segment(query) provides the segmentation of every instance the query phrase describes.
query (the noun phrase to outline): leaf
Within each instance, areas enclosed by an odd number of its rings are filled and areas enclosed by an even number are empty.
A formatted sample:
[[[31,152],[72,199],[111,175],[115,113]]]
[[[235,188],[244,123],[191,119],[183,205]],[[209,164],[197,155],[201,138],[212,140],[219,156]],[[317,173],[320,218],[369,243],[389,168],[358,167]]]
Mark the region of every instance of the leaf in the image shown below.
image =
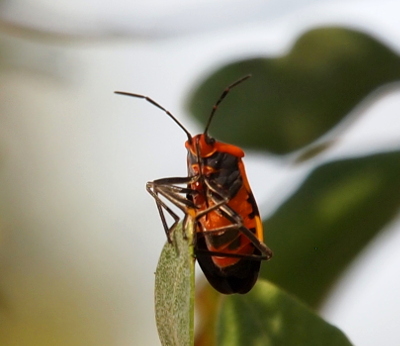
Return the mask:
[[[232,90],[220,106],[210,128],[210,133],[220,140],[240,146],[265,150],[277,154],[284,154],[301,148],[317,139],[337,125],[369,94],[380,86],[400,79],[400,58],[390,49],[367,34],[338,27],[326,27],[308,31],[300,37],[287,55],[275,58],[259,57],[235,62],[220,69],[207,78],[192,94],[188,103],[190,111],[202,124],[206,123],[212,106],[224,88],[242,76],[251,73],[254,77]]]
[[[265,235],[267,244],[274,252],[274,258],[262,266],[261,275],[293,294],[313,307],[318,307],[334,282],[348,265],[382,229],[389,222],[397,215],[400,205],[400,150],[357,158],[346,159],[327,163],[313,170],[300,187],[264,224]]]
[[[246,295],[236,295],[224,297],[219,318],[217,345],[222,346],[320,346],[347,346],[352,344],[340,330],[324,321],[303,304],[298,301],[267,281],[259,280],[251,292]]]
[[[194,263],[193,240],[193,225],[189,224],[189,229],[185,231],[187,235],[187,239],[185,239],[181,223],[172,233],[173,240],[172,244],[166,243],[162,251],[156,271],[155,286],[155,304],[156,322],[160,339],[163,346],[186,346],[194,344]]]

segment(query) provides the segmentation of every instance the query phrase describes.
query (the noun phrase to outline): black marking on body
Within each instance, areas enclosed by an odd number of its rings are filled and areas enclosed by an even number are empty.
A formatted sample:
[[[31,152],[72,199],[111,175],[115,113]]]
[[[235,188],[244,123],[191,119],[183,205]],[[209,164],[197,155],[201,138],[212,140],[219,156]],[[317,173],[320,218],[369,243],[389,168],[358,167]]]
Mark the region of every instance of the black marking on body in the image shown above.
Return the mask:
[[[228,249],[228,250],[232,251],[238,249],[241,245],[241,237],[237,237],[236,239],[229,244]]]
[[[260,261],[247,259],[245,258],[241,259],[236,263],[230,266],[222,268],[216,265],[212,260],[210,255],[201,251],[206,251],[208,250],[205,243],[205,239],[202,237],[197,237],[196,249],[201,250],[196,253],[198,262],[210,284],[218,291],[224,294],[231,294],[235,293],[244,294],[251,290],[257,280],[260,267]],[[254,249],[253,255],[261,255],[260,250]]]
[[[215,171],[204,178],[207,179],[223,191],[226,191],[228,198],[233,198],[238,192],[242,186],[243,182],[240,172],[238,162],[239,162],[239,158],[231,154],[223,152],[216,152],[208,158],[202,158],[202,167],[210,167]],[[191,166],[198,163],[197,156],[190,151],[188,151],[188,170],[189,176],[193,176],[194,173]]]
[[[239,239],[239,229],[229,229],[220,234],[216,234],[211,232],[207,233],[207,230],[204,231],[204,235],[207,239],[207,241],[210,245],[216,249],[217,249],[229,243],[235,243],[235,239]]]
[[[252,212],[248,214],[248,216],[250,219],[254,219],[256,217],[254,216],[259,216],[259,211],[254,197],[252,193],[250,191],[247,200],[247,201],[252,207]]]

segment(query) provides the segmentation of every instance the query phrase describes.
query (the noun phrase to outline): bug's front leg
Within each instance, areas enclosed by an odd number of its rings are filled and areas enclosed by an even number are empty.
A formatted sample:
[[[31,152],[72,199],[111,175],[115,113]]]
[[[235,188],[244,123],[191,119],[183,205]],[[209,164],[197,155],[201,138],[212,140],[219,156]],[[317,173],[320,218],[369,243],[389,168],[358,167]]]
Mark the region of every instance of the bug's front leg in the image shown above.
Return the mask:
[[[180,177],[162,178],[146,183],[146,189],[154,199],[169,243],[172,243],[171,234],[180,220],[180,218],[160,197],[160,195],[181,210],[185,215],[185,222],[186,224],[191,209],[193,212],[196,208],[192,200],[189,199],[185,196],[188,194],[192,195],[198,192],[186,187],[176,186],[179,185],[187,185],[195,182],[198,178],[198,176],[191,177]],[[165,211],[175,220],[169,228],[164,212]]]

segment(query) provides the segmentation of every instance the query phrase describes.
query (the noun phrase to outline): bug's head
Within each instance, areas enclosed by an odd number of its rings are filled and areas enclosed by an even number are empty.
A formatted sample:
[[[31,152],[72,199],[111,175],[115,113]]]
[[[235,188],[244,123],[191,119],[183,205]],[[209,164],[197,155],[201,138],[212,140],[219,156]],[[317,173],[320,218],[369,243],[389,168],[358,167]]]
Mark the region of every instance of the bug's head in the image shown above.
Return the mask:
[[[191,151],[193,155],[198,156],[203,158],[206,157],[211,156],[217,149],[215,145],[216,142],[214,138],[211,137],[206,134],[199,134],[195,136],[190,140],[186,141],[185,145],[186,149]]]

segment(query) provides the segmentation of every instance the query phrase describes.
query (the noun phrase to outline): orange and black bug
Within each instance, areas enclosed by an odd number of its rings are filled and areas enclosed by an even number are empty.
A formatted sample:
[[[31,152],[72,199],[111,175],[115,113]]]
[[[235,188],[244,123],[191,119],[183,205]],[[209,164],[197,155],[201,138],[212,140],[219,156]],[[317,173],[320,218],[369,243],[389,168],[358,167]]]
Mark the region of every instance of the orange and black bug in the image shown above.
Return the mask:
[[[258,208],[248,182],[242,160],[244,153],[239,147],[217,141],[208,134],[208,130],[214,115],[219,105],[232,88],[249,78],[248,75],[233,83],[225,89],[216,103],[213,107],[206,126],[204,132],[193,137],[188,131],[169,111],[147,96],[123,92],[115,92],[119,94],[142,98],[164,111],[186,134],[188,138],[185,144],[188,154],[187,159],[188,177],[181,177],[161,178],[146,184],[147,191],[154,197],[169,242],[171,242],[171,234],[180,219],[178,215],[159,197],[162,196],[185,213],[184,225],[188,222],[194,222],[196,232],[195,241],[195,253],[200,266],[211,285],[218,291],[225,294],[240,293],[247,293],[254,285],[258,276],[261,260],[267,260],[272,257],[272,252],[263,242],[263,230]],[[169,228],[163,211],[171,215],[174,220],[173,225]]]

